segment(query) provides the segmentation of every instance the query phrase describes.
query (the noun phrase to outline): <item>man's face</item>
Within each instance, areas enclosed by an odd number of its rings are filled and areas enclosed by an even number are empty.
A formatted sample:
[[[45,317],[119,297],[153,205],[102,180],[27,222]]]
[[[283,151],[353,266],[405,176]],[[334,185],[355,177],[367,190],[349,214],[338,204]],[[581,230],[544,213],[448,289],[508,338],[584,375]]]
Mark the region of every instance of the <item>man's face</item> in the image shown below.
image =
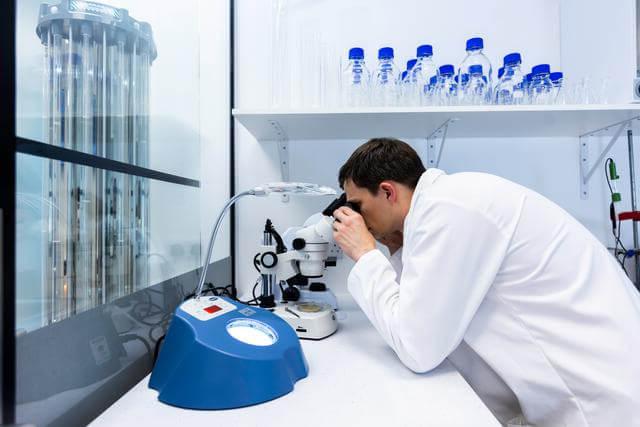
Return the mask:
[[[385,191],[378,191],[377,195],[373,195],[368,189],[359,187],[350,180],[346,180],[344,184],[344,189],[347,196],[347,201],[358,207],[363,218],[369,230],[377,241],[389,233],[393,232],[391,202],[387,199]]]

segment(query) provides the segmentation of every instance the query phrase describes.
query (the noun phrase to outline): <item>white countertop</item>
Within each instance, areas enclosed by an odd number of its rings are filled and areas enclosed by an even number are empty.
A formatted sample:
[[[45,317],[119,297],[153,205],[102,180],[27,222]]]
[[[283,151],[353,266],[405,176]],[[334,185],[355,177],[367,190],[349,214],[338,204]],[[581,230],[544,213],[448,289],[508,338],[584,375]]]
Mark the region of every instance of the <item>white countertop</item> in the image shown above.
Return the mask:
[[[416,374],[403,366],[393,351],[389,348],[350,297],[341,297],[340,326],[334,335],[321,341],[302,340],[302,346],[309,365],[309,376],[299,381],[291,393],[275,400],[249,407],[231,410],[205,411],[182,409],[163,404],[157,400],[157,392],[148,388],[148,375],[94,421],[91,427],[136,425],[173,426],[203,425],[304,427],[337,425],[436,426],[440,427],[459,426],[470,427],[501,426],[495,418],[451,364],[446,361],[436,369],[426,374]]]

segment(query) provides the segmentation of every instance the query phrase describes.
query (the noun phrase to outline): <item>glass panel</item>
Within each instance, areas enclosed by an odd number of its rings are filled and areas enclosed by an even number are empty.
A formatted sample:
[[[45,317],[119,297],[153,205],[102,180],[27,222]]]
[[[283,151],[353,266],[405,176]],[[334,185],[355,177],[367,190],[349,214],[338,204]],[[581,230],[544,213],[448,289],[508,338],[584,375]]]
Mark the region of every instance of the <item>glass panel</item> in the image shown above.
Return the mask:
[[[51,324],[197,268],[200,262],[199,189],[25,155],[17,155],[17,324],[18,334]]]
[[[195,179],[199,178],[199,35],[197,31],[197,9],[195,0],[163,3],[160,9],[154,1],[107,1],[102,3],[74,0],[43,3],[39,0],[21,0],[17,5],[17,135],[23,137],[54,145]],[[180,37],[173,37],[176,28],[180,28]]]

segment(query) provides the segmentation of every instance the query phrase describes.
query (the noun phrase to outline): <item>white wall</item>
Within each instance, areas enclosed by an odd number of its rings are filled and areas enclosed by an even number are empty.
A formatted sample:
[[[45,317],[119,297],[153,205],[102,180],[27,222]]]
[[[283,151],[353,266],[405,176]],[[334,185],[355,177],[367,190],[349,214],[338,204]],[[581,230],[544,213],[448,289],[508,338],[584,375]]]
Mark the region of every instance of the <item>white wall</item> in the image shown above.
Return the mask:
[[[200,222],[202,249],[202,259],[206,254],[208,240],[217,215],[229,197],[230,178],[229,161],[229,145],[230,109],[229,88],[231,84],[229,74],[229,2],[225,0],[198,0],[198,26],[200,34],[200,67],[199,71],[200,85],[199,99],[200,103],[200,177],[201,183]],[[217,237],[211,262],[230,256],[230,237],[229,222],[227,217]]]
[[[572,57],[566,50],[580,49],[580,43],[573,44],[560,19],[571,11],[579,21],[582,1],[563,5],[564,0],[542,0],[533,7],[509,0],[436,2],[432,1],[410,1],[391,3],[378,0],[335,1],[289,1],[288,52],[272,61],[291,61],[300,42],[290,41],[297,38],[304,40],[310,32],[319,31],[329,50],[339,56],[352,46],[363,46],[368,60],[374,56],[377,48],[387,44],[393,47],[403,66],[418,44],[433,43],[437,63],[459,63],[463,56],[466,37],[483,34],[488,55],[496,70],[506,52],[521,51],[525,68],[547,61],[555,69],[566,67],[565,56]],[[532,188],[553,200],[577,218],[607,245],[612,245],[608,217],[608,193],[602,172],[596,173],[591,182],[591,194],[589,200],[581,200],[579,192],[578,137],[570,138],[530,139],[460,139],[447,141],[440,166],[448,172],[479,171],[497,174]],[[273,36],[272,3],[238,0],[237,53],[237,108],[270,107],[272,99],[269,88],[270,40]],[[255,200],[241,201],[238,211],[236,266],[240,289],[249,290],[257,275],[251,264],[265,219],[269,216],[281,230],[299,224],[326,204],[326,199],[282,204],[276,200]],[[291,180],[316,182],[337,187],[337,171],[353,150],[364,141],[335,140],[331,141],[290,141]],[[236,177],[238,191],[265,181],[280,180],[277,146],[272,142],[258,142],[239,124],[236,133],[237,152]],[[631,53],[625,37],[635,34],[635,28],[617,28],[615,34],[626,41],[619,43],[617,38],[607,39],[609,28],[628,24],[614,19],[618,12],[605,15],[612,19],[588,31],[597,32],[608,41],[608,48],[623,56]],[[613,150],[622,178],[620,187],[628,209],[628,168],[626,160],[626,140],[621,140]],[[337,270],[329,270],[328,281],[333,290],[342,291],[351,263],[345,260]],[[291,71],[288,96],[293,99],[301,77]],[[609,68],[626,76],[633,63],[611,64]],[[623,239],[628,244],[631,234],[629,225],[624,225]],[[607,142],[603,138],[592,147],[592,154]],[[418,150],[425,140],[410,141]],[[632,1],[620,1],[626,9]],[[616,89],[615,97],[621,97],[622,89]],[[292,64],[290,69],[297,70],[301,66]]]

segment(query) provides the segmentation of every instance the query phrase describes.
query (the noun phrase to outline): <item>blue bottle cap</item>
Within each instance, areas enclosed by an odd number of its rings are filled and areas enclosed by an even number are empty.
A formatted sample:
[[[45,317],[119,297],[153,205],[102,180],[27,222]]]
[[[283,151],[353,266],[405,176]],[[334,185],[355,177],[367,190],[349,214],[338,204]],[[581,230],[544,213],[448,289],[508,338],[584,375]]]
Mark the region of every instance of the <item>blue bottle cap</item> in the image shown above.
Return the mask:
[[[401,80],[405,80],[407,76],[407,72],[406,70],[402,72],[401,75]]]
[[[364,59],[364,50],[358,47],[354,47],[349,50],[349,58],[350,60],[357,59]]]
[[[417,59],[412,59],[407,62],[407,71],[409,71],[416,65],[417,61]]]
[[[525,80],[528,82],[530,82],[533,76],[533,74],[532,73],[528,73],[527,75],[526,73]]]
[[[450,64],[446,64],[448,65],[442,65],[439,69],[439,71],[441,75],[452,76],[454,73],[454,66]]]
[[[455,75],[454,78],[455,83],[459,83],[459,76],[457,75]]]
[[[435,85],[437,81],[437,76],[432,76],[430,79],[430,83],[431,85]]]
[[[511,53],[505,56],[504,59],[504,64],[505,66],[510,65],[516,65],[521,63],[521,57],[520,53],[515,52],[517,53]]]
[[[429,57],[433,55],[433,50],[432,45],[427,44],[425,45],[418,46],[417,51],[417,55],[416,55],[418,58],[423,57]]]
[[[483,43],[483,39],[479,37],[475,37],[477,38],[472,38],[467,40],[466,45],[466,51],[478,49],[483,49],[484,45]]]
[[[548,64],[541,64],[534,66],[532,69],[532,74],[535,76],[541,74],[549,74],[550,72],[550,65]]]
[[[389,47],[384,47],[379,49],[378,54],[378,59],[382,60],[383,59],[390,59],[394,58],[394,53],[393,48]]]
[[[498,74],[497,75],[499,80],[503,75],[504,73],[504,67],[500,67],[498,70]]]
[[[468,68],[470,74],[482,74],[483,70],[482,65],[478,64],[473,65],[469,66],[469,70]]]
[[[556,82],[562,79],[563,79],[563,73],[561,72],[554,72],[550,74],[550,79],[552,82]]]

